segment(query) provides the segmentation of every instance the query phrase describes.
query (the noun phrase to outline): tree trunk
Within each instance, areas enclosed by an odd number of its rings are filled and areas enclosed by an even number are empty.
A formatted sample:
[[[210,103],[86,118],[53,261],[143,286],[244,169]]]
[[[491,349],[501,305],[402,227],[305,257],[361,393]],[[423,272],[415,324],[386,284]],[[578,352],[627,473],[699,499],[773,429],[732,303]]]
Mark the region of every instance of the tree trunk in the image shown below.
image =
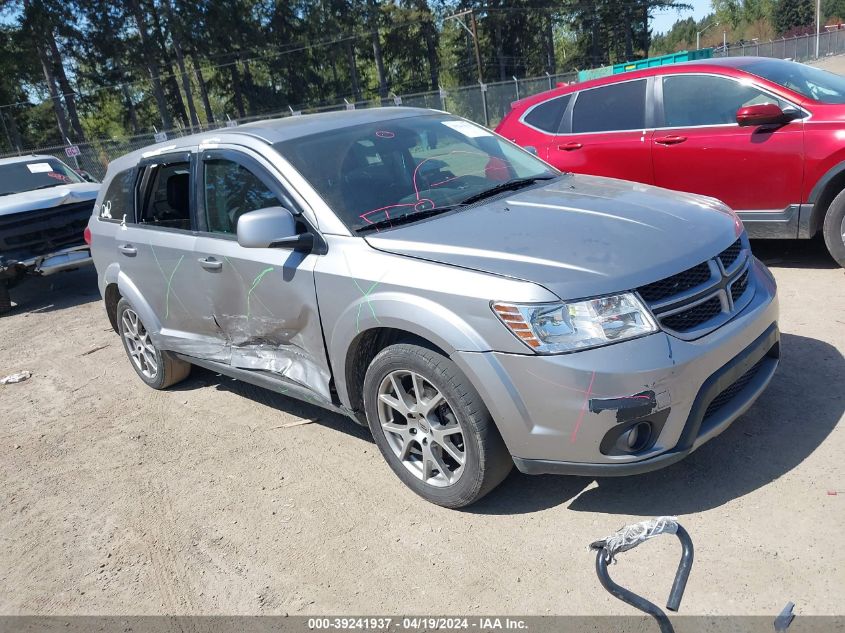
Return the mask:
[[[134,135],[140,133],[140,128],[137,117],[137,112],[131,97],[131,95],[126,84],[122,82],[121,86],[124,99],[128,111],[130,126]]]
[[[193,65],[196,78],[200,89],[200,93],[208,124],[213,124],[215,120],[210,103],[206,84],[200,67],[192,55],[191,60]]]
[[[494,46],[498,64],[499,74],[499,81],[505,81],[507,77],[507,70],[503,47],[502,34],[502,26],[500,18],[497,15],[495,22],[494,36],[495,40]]]
[[[386,99],[389,91],[385,71],[379,31],[378,7],[375,0],[368,0],[371,35],[373,49],[379,84],[379,94],[382,99]]]
[[[54,34],[51,29],[48,39],[55,75],[62,93],[63,98],[69,117],[71,126],[76,137],[75,142],[84,142],[85,138],[76,107],[74,92],[71,87],[64,69],[61,55],[56,42]]]
[[[165,80],[165,85],[172,98],[172,102],[175,107],[175,113],[178,119],[188,124],[188,117],[180,89],[174,73],[171,58],[168,52],[162,28],[160,17],[154,2],[150,4],[153,29],[155,43],[161,58],[165,66],[168,70]]]
[[[170,27],[170,32],[174,50],[182,82],[182,88],[184,92],[188,107],[190,118],[190,125],[193,127],[199,127],[199,121],[193,98],[190,79],[187,72],[178,29],[174,19],[170,0],[164,0],[163,4]]]
[[[9,125],[9,129],[11,134],[13,143],[15,147],[12,149],[16,149],[19,154],[23,145],[21,137],[20,131],[15,120],[14,113],[10,110],[8,116],[6,119]]]
[[[246,118],[246,113],[244,108],[243,93],[242,95],[240,73],[238,68],[239,62],[236,60],[230,67],[231,78],[233,86],[235,104],[239,118]]]
[[[138,0],[126,0],[135,21],[140,36],[142,52],[146,68],[150,75],[153,94],[159,110],[163,127],[167,130],[172,129],[173,125],[164,91],[160,80],[158,64],[155,60],[155,56],[151,49],[151,45],[144,16]]]
[[[547,68],[547,72],[553,75],[556,74],[556,61],[554,35],[554,16],[550,13],[546,21],[546,30],[545,34],[546,46]]]
[[[43,72],[46,80],[53,105],[61,138],[61,142],[65,143],[69,135],[67,121],[63,107],[53,74],[50,61],[47,57],[46,52],[39,44],[35,44],[42,67]]]
[[[254,116],[256,114],[255,105],[255,91],[254,89],[255,85],[248,61],[242,59],[244,73],[243,74],[244,80],[243,84],[245,89],[246,103],[247,110],[250,116]],[[243,56],[239,53],[239,59]]]
[[[431,90],[438,90],[440,82],[439,79],[439,64],[438,51],[437,32],[433,22],[428,22],[424,28],[426,45],[431,86]]]
[[[354,49],[352,40],[347,38],[346,42],[347,54],[350,71],[350,76],[353,93],[353,97],[356,102],[361,100],[361,95]]]

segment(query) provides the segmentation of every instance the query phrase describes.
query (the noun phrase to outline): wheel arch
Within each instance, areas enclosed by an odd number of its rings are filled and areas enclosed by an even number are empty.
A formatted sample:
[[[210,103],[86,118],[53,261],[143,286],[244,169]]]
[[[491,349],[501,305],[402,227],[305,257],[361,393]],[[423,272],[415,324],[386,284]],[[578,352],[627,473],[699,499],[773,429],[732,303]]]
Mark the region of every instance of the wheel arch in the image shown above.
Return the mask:
[[[812,204],[812,209],[807,218],[801,218],[799,229],[799,237],[806,238],[812,237],[822,228],[825,216],[830,205],[834,198],[845,189],[845,161],[841,161],[829,169],[815,184],[808,197],[808,204]]]

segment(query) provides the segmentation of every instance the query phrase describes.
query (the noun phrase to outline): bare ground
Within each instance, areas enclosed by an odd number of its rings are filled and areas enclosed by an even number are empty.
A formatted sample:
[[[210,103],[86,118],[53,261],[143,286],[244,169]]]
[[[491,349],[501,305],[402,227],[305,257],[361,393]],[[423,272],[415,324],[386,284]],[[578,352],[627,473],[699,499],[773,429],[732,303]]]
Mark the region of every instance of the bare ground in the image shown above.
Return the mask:
[[[837,546],[845,515],[845,438],[841,424],[845,402],[845,276],[816,241],[757,243],[756,251],[770,263],[780,285],[783,362],[772,384],[749,413],[687,460],[660,472],[623,479],[524,476],[514,472],[500,489],[464,512],[449,511],[422,502],[394,477],[364,430],[336,415],[196,369],[188,381],[166,392],[153,392],[138,381],[105,317],[91,269],[31,282],[12,295],[19,304],[11,316],[0,319],[0,376],[26,368],[34,373],[30,381],[0,388],[0,614],[423,614],[438,613],[603,614],[634,613],[599,588],[587,544],[628,522],[662,514],[677,514],[695,540],[696,560],[683,603],[683,613],[776,614],[791,599],[800,614],[841,614],[845,572],[845,550]],[[613,576],[659,601],[667,595],[679,551],[676,540],[664,537],[624,556]],[[315,423],[283,427],[302,418]]]

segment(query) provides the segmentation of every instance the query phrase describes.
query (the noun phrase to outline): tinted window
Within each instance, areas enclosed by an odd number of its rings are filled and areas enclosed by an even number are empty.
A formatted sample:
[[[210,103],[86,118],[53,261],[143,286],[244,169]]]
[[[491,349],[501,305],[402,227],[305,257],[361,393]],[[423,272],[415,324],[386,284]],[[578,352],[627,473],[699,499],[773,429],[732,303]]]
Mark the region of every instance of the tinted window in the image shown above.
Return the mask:
[[[571,95],[560,97],[543,102],[533,107],[525,116],[523,120],[525,123],[541,130],[552,133],[557,133],[560,127],[560,123],[564,112],[570,100]]]
[[[725,77],[699,75],[673,76],[663,78],[663,96],[665,127],[684,127],[736,123],[736,113],[739,108],[749,105],[767,103],[776,103],[782,107],[788,104],[753,87]]]
[[[164,227],[184,229],[190,230],[192,228],[190,216],[190,162],[175,162],[166,164],[155,165],[148,167],[149,173],[149,184],[139,222]]]
[[[99,211],[100,217],[107,219],[125,220],[128,224],[135,221],[134,204],[135,182],[135,172],[133,168],[119,173],[112,179],[104,196]]]
[[[205,206],[208,231],[232,234],[236,231],[238,217],[247,212],[281,204],[275,194],[256,176],[246,168],[235,162],[223,159],[213,159],[204,161],[204,178]]]
[[[44,189],[63,185],[84,182],[80,177],[62,162],[54,158],[38,158],[24,162],[16,162],[0,165],[0,196],[40,189]]]
[[[572,131],[576,133],[633,130],[645,128],[645,110],[646,80],[635,80],[584,91],[579,93],[574,105],[573,114]]]
[[[336,214],[351,230],[361,231],[383,221],[408,220],[413,216],[427,217],[427,212],[444,212],[467,199],[514,179],[552,178],[558,175],[552,168],[525,151],[501,139],[485,128],[447,115],[434,114],[418,116],[405,116],[311,134],[278,143],[274,146],[317,191]]]
[[[845,104],[845,79],[841,76],[813,67],[798,63],[782,60],[769,59],[765,60],[757,60],[739,65],[741,69],[792,90],[806,97],[823,103],[834,104]]]

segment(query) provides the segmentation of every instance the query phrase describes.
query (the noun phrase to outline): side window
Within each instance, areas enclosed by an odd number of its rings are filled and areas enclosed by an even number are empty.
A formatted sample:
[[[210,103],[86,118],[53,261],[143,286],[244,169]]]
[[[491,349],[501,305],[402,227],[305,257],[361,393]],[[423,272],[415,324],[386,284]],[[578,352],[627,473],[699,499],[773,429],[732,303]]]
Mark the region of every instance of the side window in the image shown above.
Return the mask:
[[[635,80],[582,91],[578,94],[573,110],[572,133],[579,133],[634,130],[645,128],[646,80]]]
[[[192,226],[190,208],[190,163],[186,161],[161,164],[149,166],[148,184],[139,220],[139,223],[172,228],[191,230]]]
[[[523,120],[526,124],[549,133],[555,134],[559,131],[561,120],[571,98],[571,94],[555,98],[536,105],[524,116]]]
[[[736,111],[743,106],[766,103],[774,103],[784,107],[787,103],[769,95],[752,86],[724,77],[701,75],[681,75],[663,77],[663,100],[665,127],[687,127],[736,123]]]
[[[246,168],[236,162],[224,159],[212,159],[204,161],[203,179],[206,219],[209,232],[235,234],[238,218],[245,213],[263,208],[282,205],[277,196],[256,176]]]
[[[112,179],[103,197],[98,213],[101,218],[106,219],[122,220],[125,218],[126,223],[135,223],[135,208],[134,208],[136,173],[133,168],[116,174]]]

